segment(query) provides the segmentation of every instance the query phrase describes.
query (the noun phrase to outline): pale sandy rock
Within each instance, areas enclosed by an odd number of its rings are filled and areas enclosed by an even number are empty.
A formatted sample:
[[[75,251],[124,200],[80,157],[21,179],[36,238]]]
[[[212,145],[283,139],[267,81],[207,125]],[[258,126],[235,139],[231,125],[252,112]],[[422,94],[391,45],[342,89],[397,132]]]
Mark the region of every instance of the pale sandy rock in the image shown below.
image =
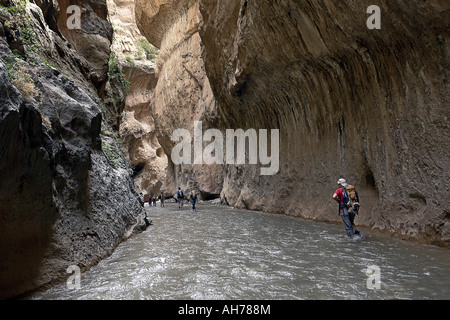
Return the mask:
[[[153,116],[153,107],[154,93],[157,82],[154,63],[146,59],[138,60],[138,39],[143,37],[136,26],[133,0],[108,0],[108,6],[110,17],[114,30],[112,49],[119,59],[126,78],[132,84],[127,94],[119,130],[120,135],[124,143],[127,154],[131,164],[134,168],[134,181],[138,192],[143,193],[146,200],[150,195],[159,194],[166,177],[167,165],[167,157],[157,138]]]
[[[197,1],[138,1],[136,3],[136,18],[141,31],[151,43],[160,49],[156,64],[156,73],[158,80],[155,90],[153,105],[153,113],[158,139],[165,152],[170,159],[172,150],[176,143],[171,141],[172,132],[178,128],[190,130],[192,138],[194,121],[211,117],[211,113],[214,113],[215,103],[209,82],[204,69],[204,65],[201,56],[201,42],[198,29],[201,18],[199,13]],[[187,191],[194,188],[207,198],[221,193],[222,170],[220,167],[180,165],[175,167],[170,160],[168,166],[167,179],[163,187],[167,193],[173,193],[180,187]],[[176,181],[172,178],[176,176]]]
[[[142,36],[137,28],[135,19],[134,0],[107,0],[109,15],[114,31],[113,42],[111,49],[114,53],[128,54],[133,55],[137,49],[136,44],[138,39]]]

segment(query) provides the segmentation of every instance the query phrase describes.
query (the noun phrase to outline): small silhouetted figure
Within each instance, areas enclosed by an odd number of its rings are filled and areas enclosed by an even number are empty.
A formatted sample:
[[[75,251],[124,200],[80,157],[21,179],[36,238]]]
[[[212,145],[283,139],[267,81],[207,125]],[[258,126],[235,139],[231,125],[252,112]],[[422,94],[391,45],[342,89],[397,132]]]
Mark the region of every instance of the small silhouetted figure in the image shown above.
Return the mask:
[[[182,209],[184,200],[184,194],[180,187],[179,186],[177,193],[177,199],[179,207],[179,209]]]
[[[163,207],[164,207],[164,201],[165,201],[163,192],[161,192],[160,196],[159,194],[160,206]]]
[[[192,204],[192,209],[193,211],[197,211],[196,208],[197,196],[194,189],[193,191],[192,189],[190,196],[190,200]]]

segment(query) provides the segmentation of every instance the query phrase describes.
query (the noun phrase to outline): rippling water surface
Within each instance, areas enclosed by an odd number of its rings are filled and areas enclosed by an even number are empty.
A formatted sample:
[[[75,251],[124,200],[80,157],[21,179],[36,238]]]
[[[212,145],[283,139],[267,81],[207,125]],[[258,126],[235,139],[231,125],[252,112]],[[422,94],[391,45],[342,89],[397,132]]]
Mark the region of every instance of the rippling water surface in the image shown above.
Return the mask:
[[[68,289],[65,283],[37,295],[32,299],[244,299],[450,299],[450,250],[427,245],[420,245],[366,232],[363,241],[350,241],[345,238],[343,226],[306,221],[290,217],[236,209],[220,206],[201,206],[195,214],[186,207],[181,212],[175,204],[167,204],[166,208],[154,207],[147,209],[154,224],[144,232],[121,244],[111,256],[81,275],[81,289]],[[372,265],[380,266],[381,289],[368,289],[366,269]]]

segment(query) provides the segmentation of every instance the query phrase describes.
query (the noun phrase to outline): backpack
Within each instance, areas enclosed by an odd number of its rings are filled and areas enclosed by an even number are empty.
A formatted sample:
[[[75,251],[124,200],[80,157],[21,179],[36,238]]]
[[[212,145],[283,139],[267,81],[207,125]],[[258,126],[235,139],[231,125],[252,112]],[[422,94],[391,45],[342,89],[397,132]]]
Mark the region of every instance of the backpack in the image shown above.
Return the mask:
[[[177,194],[178,196],[178,198],[183,198],[184,196],[184,194],[182,190],[178,190]]]
[[[347,188],[346,186],[345,190],[347,193],[350,200],[350,201],[355,202],[357,202],[357,195],[356,188],[352,185],[347,185]]]
[[[343,199],[343,203],[347,208],[351,208],[357,212],[359,207],[359,198],[355,186],[351,185],[347,185],[347,186],[343,188],[343,196],[342,194]]]

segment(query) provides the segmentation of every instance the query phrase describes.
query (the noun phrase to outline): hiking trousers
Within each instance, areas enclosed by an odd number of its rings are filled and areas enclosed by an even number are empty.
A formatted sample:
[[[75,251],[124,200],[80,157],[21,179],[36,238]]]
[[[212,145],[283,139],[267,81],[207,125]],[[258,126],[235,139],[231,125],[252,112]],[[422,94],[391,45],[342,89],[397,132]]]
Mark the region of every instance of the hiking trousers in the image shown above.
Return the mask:
[[[344,223],[344,226],[348,236],[350,237],[354,235],[353,227],[355,215],[354,213],[349,213],[347,208],[340,208],[340,214]]]

